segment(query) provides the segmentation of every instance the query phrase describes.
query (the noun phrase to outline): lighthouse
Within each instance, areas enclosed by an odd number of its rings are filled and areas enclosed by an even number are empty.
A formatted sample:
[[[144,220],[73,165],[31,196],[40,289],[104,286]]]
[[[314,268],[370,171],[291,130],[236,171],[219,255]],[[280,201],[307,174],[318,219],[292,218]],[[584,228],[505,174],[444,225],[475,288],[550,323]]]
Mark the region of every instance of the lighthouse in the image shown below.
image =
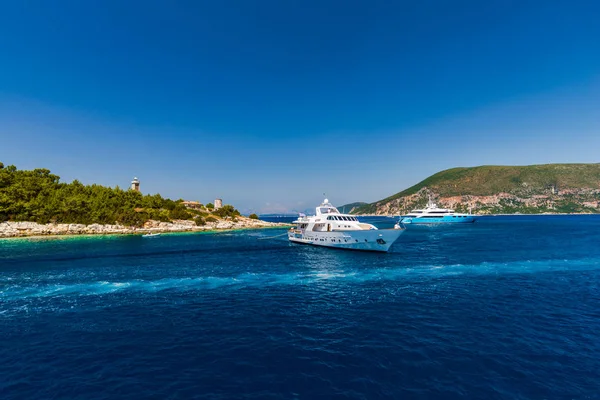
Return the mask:
[[[140,189],[140,182],[137,177],[134,177],[133,181],[131,183],[131,190],[138,191],[139,193]]]

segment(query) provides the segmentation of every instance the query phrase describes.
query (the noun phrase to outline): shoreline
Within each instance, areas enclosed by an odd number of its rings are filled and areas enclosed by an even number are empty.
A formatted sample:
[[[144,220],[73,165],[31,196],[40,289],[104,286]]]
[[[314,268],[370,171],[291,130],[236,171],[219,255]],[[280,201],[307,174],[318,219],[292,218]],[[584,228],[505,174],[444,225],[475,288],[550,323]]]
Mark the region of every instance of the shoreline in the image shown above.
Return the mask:
[[[47,238],[67,238],[121,236],[139,236],[150,233],[170,234],[201,233],[213,234],[215,233],[259,229],[287,228],[292,225],[287,223],[276,223],[240,217],[236,221],[228,220],[221,220],[200,226],[191,221],[178,221],[170,222],[148,221],[145,226],[139,228],[121,225],[109,225],[93,224],[89,225],[77,224],[39,224],[32,222],[0,222],[0,240],[8,239]]]

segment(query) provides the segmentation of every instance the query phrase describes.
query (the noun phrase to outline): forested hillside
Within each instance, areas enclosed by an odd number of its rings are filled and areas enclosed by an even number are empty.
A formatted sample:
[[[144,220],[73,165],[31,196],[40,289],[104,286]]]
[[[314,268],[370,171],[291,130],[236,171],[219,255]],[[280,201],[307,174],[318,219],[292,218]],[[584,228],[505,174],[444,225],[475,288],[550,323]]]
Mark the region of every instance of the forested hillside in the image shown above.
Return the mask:
[[[137,191],[93,185],[84,185],[76,180],[70,183],[60,182],[59,176],[53,174],[47,169],[19,170],[14,165],[6,166],[0,162],[0,221],[29,221],[43,223],[113,224],[118,223],[130,226],[138,226],[151,219],[161,221],[193,219],[199,224],[203,223],[205,217],[210,218],[209,211],[187,209],[181,202],[163,198],[159,194],[151,195],[143,195]],[[212,213],[218,217],[230,216],[234,217],[240,214],[232,206],[228,205]]]
[[[547,213],[598,212],[600,197],[600,164],[547,164],[526,166],[484,166],[465,168],[455,168],[439,172],[411,187],[382,200],[359,207],[352,212],[357,213],[374,213],[379,214],[404,213],[412,208],[424,206],[429,195],[441,205],[455,208],[464,211],[471,209],[480,213]]]
[[[338,206],[337,208],[341,213],[348,214],[350,213],[357,208],[368,204],[369,203],[361,202],[353,202],[355,203],[344,204],[346,205]]]

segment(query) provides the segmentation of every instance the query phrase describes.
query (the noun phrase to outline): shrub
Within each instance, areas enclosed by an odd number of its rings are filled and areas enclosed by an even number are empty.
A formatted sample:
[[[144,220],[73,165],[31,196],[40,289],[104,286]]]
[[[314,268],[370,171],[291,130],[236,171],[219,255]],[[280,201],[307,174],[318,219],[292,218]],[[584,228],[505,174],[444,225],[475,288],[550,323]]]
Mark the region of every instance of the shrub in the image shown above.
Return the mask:
[[[141,227],[144,223],[144,222],[148,220],[148,215],[145,213],[138,213],[133,210],[127,209],[120,212],[117,216],[117,221],[123,225],[137,227]]]
[[[197,217],[195,221],[195,224],[198,226],[203,226],[207,223],[206,222],[203,217]]]
[[[217,222],[218,220],[217,218],[210,216],[209,216],[205,218],[205,222]]]
[[[169,212],[169,217],[173,220],[184,220],[191,219],[192,216],[187,210],[179,208],[175,208]]]
[[[254,214],[250,214],[249,217],[251,219],[253,219],[258,220],[259,218],[257,214],[253,213]]]
[[[217,210],[212,213],[222,218],[227,217],[233,217],[238,216],[240,215],[239,211],[234,208],[233,206],[229,205],[224,205],[224,206]]]

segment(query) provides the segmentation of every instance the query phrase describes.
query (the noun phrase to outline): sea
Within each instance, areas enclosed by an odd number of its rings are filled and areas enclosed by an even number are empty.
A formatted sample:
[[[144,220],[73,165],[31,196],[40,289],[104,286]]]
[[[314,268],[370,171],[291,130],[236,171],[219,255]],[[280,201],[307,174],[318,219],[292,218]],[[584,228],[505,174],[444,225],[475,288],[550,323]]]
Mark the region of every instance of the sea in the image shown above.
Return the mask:
[[[165,234],[154,238],[135,236],[92,236],[0,240],[0,399],[17,399],[600,399],[600,215],[576,216],[493,216],[480,218],[476,223],[450,226],[410,226],[388,253],[346,251],[287,243],[284,229],[243,230],[214,233]]]

